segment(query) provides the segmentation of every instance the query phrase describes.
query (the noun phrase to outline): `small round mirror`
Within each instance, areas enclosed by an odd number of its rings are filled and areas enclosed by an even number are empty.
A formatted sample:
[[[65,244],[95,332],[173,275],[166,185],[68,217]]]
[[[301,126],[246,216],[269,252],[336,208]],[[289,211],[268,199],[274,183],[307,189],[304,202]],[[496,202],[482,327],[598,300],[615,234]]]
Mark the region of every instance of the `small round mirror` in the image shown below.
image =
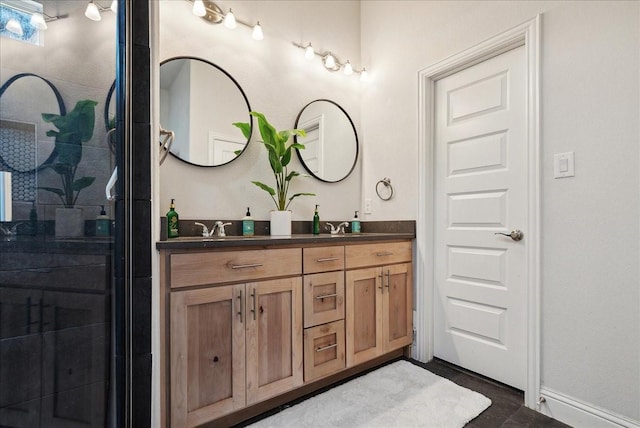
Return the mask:
[[[307,171],[316,178],[326,182],[339,182],[348,177],[355,167],[358,155],[358,140],[355,127],[349,116],[344,109],[331,100],[320,99],[311,102],[303,108],[296,119],[295,128],[305,130],[307,136],[303,138],[296,137],[296,141],[305,145],[305,150],[297,150],[298,157]]]
[[[188,57],[178,57],[164,61],[160,67],[160,122],[162,129],[174,132],[175,138],[170,148],[170,153],[181,160],[197,166],[218,166],[226,164],[237,158],[245,149],[249,141],[232,124],[236,122],[252,122],[249,103],[241,87],[227,72],[214,64],[198,58]]]

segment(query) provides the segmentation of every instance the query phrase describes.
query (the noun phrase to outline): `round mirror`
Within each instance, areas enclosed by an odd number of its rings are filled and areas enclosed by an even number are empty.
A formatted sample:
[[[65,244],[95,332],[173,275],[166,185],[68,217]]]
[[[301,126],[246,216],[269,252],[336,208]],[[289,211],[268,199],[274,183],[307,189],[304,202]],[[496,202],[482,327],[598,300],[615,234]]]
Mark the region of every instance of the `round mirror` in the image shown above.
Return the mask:
[[[181,160],[197,166],[218,166],[226,164],[237,158],[245,149],[249,141],[232,123],[237,122],[246,122],[253,123],[249,103],[243,91],[236,81],[224,70],[212,63],[201,59],[190,57],[178,57],[164,61],[160,67],[160,123],[163,130],[173,131],[175,137],[170,149],[170,153]]]
[[[14,172],[29,172],[37,170],[55,159],[55,139],[46,135],[47,131],[56,128],[50,123],[46,123],[42,117],[42,113],[66,114],[64,103],[58,90],[51,82],[37,75],[29,73],[23,73],[14,76],[5,82],[0,88],[0,142],[0,165]]]
[[[306,145],[304,150],[297,150],[298,156],[306,170],[315,177],[326,182],[339,182],[349,176],[356,164],[358,153],[358,141],[356,129],[346,111],[333,101],[321,99],[310,102],[303,108],[296,119],[295,129],[305,129],[306,137],[302,138],[296,137],[296,142]]]

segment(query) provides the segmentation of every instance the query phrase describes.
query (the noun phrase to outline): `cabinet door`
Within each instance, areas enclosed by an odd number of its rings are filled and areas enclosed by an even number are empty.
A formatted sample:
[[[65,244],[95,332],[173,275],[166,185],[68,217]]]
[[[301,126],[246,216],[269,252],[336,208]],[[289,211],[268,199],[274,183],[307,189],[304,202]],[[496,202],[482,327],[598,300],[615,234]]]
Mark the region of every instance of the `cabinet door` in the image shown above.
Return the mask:
[[[302,281],[300,277],[294,277],[247,284],[247,324],[246,328],[247,352],[247,404],[253,404],[292,389],[302,384],[303,380],[302,323]]]
[[[388,352],[408,345],[412,343],[413,335],[412,316],[413,314],[412,303],[413,292],[412,287],[412,265],[409,263],[396,265],[386,266],[382,267],[383,301],[383,318],[382,322],[383,330],[384,352]]]
[[[196,426],[243,407],[245,403],[245,346],[243,302],[244,285],[235,285],[171,293],[170,337],[171,405],[171,427],[189,427]]]
[[[382,354],[383,350],[382,339],[382,326],[381,272],[380,268],[369,268],[350,271],[346,271],[346,331],[347,367],[351,367],[360,363],[371,359]]]

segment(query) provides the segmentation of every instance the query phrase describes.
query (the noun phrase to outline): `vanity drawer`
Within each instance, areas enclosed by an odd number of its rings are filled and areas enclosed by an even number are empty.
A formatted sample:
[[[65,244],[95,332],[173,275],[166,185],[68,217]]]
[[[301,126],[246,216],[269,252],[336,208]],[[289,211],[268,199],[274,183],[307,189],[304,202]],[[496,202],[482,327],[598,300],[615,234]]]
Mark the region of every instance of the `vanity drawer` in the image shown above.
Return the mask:
[[[345,290],[344,283],[344,271],[331,272],[314,274],[304,276],[303,294],[304,308],[304,326],[305,328],[345,318],[344,317],[345,305],[344,294]]]
[[[343,246],[332,246],[326,247],[303,248],[303,269],[305,274],[312,273],[340,270],[344,270],[344,263],[345,251]]]
[[[339,371],[345,368],[345,332],[344,321],[340,320],[332,323],[322,325],[304,330],[304,375],[305,383],[331,374]]]
[[[412,259],[412,243],[409,241],[405,242],[385,243],[350,245],[345,248],[346,269],[370,266],[375,266],[405,262],[410,262]]]
[[[302,264],[302,250],[298,248],[291,249],[280,249],[189,253],[171,254],[171,266],[170,271],[172,288],[233,282],[292,275],[300,275]]]

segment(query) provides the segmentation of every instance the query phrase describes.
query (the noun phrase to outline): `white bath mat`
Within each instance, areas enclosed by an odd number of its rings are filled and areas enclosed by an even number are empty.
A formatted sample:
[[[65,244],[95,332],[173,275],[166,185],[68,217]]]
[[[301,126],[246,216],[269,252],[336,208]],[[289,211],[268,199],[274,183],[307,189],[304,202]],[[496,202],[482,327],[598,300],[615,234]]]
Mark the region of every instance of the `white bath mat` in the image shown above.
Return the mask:
[[[492,403],[487,397],[458,385],[406,361],[397,361],[297,404],[281,412],[250,425],[253,428],[271,427],[275,428],[290,427],[302,428],[337,427],[364,427],[368,428],[379,427],[416,427],[453,428],[462,427],[488,407]]]

